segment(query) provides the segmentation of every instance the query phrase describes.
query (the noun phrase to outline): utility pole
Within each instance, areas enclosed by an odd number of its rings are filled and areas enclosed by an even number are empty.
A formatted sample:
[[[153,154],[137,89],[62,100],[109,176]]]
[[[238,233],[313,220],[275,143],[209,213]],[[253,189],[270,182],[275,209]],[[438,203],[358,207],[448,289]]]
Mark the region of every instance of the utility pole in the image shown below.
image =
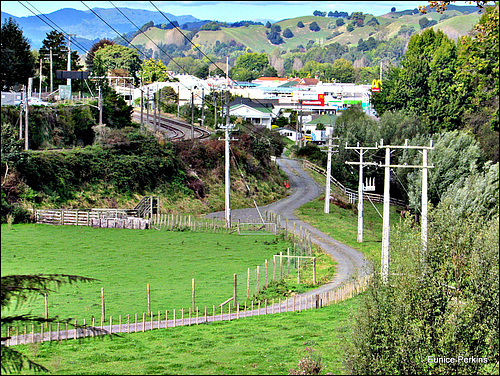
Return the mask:
[[[229,89],[226,92],[226,125],[223,127],[225,131],[225,139],[224,137],[225,145],[225,216],[226,228],[230,229],[231,225],[231,218],[230,195],[230,158],[229,141],[233,141],[235,139],[230,139],[229,132],[233,130],[233,126],[230,125],[229,102]]]
[[[429,146],[412,146],[408,145],[408,140],[405,140],[405,145],[401,146],[395,146],[383,145],[383,139],[378,148],[386,148],[385,165],[378,165],[385,168],[384,187],[383,227],[382,246],[382,259],[381,274],[384,282],[388,282],[389,252],[390,213],[390,172],[391,168],[423,168],[422,181],[422,215],[421,228],[422,250],[421,260],[424,261],[424,253],[427,248],[427,183],[427,169],[435,167],[427,165],[427,150],[432,150],[432,140]],[[422,149],[424,157],[423,165],[390,165],[390,157],[391,149]]]
[[[99,115],[99,125],[102,125],[102,97],[101,88],[99,85],[98,90],[98,97]]]
[[[52,94],[53,90],[53,60],[52,47],[49,48],[50,64],[50,91]]]
[[[146,98],[147,102],[146,111],[146,128],[149,128],[149,108],[150,104],[149,93],[149,85],[147,88],[147,93]]]
[[[143,115],[144,105],[144,93],[143,88],[142,73],[141,75],[141,79],[140,96],[141,94],[140,101],[141,110],[140,119],[140,123],[141,131],[145,130],[144,129]]]
[[[41,99],[41,95],[42,79],[42,60],[40,57],[40,62],[39,79],[39,99]]]
[[[71,36],[76,36],[76,34],[68,34],[68,53],[67,70],[68,72],[71,71]],[[69,77],[67,80],[67,85],[70,85],[71,87],[71,80]]]
[[[156,129],[157,125],[157,109],[156,100],[157,92],[153,92],[153,119],[154,129]]]
[[[195,92],[191,91],[191,138],[194,145],[194,93]]]
[[[365,189],[363,183],[363,167],[369,165],[377,165],[373,162],[363,162],[363,155],[369,150],[377,150],[379,146],[371,147],[360,147],[358,142],[356,147],[348,147],[346,142],[345,149],[350,150],[354,150],[358,153],[360,158],[358,162],[352,162],[346,161],[345,164],[359,165],[359,173],[358,196],[358,223],[357,242],[363,242],[363,207],[364,203],[363,198],[363,192]]]
[[[29,97],[25,96],[25,104],[24,102],[25,108],[25,150],[27,150],[29,149],[29,145],[28,126],[28,98]],[[28,93],[30,93],[32,89],[32,78],[28,78]]]
[[[327,168],[326,189],[324,207],[324,214],[328,214],[330,210],[331,180],[331,168],[332,150],[332,146],[338,147],[340,145],[332,145],[332,139],[333,127],[328,127],[326,133],[327,131],[328,143],[328,151]],[[334,138],[338,140],[338,137]]]
[[[20,114],[20,120],[19,135],[19,139],[20,141],[23,137],[22,132],[23,134],[23,111],[25,107],[25,102],[27,101],[26,94],[26,88],[23,84],[22,94],[21,95]]]
[[[204,121],[205,117],[204,112],[204,88],[202,88],[202,111],[201,115],[202,127],[204,127]]]

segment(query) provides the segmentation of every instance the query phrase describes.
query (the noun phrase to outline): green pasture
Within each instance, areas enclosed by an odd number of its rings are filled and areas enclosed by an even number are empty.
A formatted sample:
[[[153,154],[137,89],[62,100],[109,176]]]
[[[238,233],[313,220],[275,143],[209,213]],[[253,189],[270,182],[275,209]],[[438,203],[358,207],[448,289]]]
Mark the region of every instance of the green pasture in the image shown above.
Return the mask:
[[[251,297],[256,290],[256,266],[260,267],[259,287],[265,284],[265,260],[268,260],[268,281],[272,281],[273,271],[272,262],[274,254],[285,253],[293,245],[274,235],[238,235],[147,230],[107,229],[87,227],[21,224],[12,226],[2,225],[1,254],[2,275],[48,273],[74,274],[99,279],[95,282],[66,285],[48,296],[49,316],[77,318],[81,323],[85,317],[88,323],[92,316],[99,320],[101,316],[101,288],[104,288],[105,318],[147,313],[147,284],[150,284],[151,310],[155,312],[183,308],[187,310],[192,304],[192,279],[195,279],[195,306],[201,308],[220,304],[233,296],[234,273],[238,276],[238,301],[242,303],[246,300],[248,268],[251,270]],[[16,312],[44,315],[44,298],[40,295],[35,297]],[[319,255],[318,281],[333,278],[333,261],[327,257]],[[300,274],[304,281],[311,272],[307,270]]]
[[[343,364],[347,344],[350,338],[350,323],[352,315],[359,303],[360,296],[322,309],[243,318],[238,320],[157,330],[141,333],[122,334],[118,337],[98,339],[73,340],[15,346],[17,350],[50,369],[53,374],[122,375],[158,374],[181,375],[208,375],[217,374],[240,375],[286,375],[292,368],[296,369],[300,359],[308,354],[306,348],[313,349],[313,356],[321,356],[324,366],[322,374],[347,374]],[[24,374],[34,374],[25,370]]]

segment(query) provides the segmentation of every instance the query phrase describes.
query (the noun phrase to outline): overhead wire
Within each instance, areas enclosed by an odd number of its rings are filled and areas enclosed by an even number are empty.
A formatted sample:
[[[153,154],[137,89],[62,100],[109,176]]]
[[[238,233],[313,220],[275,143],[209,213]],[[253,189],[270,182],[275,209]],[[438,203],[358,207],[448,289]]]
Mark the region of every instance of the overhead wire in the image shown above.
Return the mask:
[[[174,24],[152,1],[149,1],[158,12],[168,21],[169,21],[172,26],[191,44],[205,57],[220,70],[223,71],[219,66],[194,43],[181,31],[179,27]],[[271,113],[273,113],[273,111],[268,108],[265,104],[261,102],[257,99],[253,99],[267,110]],[[226,77],[234,83],[237,84],[237,82],[228,76]],[[247,92],[249,94],[251,94],[246,91],[243,87],[243,90]]]
[[[48,18],[45,14],[43,14],[34,6],[28,1],[26,1],[29,5],[35,9],[39,14],[36,14],[35,12],[20,1],[18,1],[19,3],[32,13],[43,22],[52,29],[56,29],[55,30],[63,33],[65,37],[65,38],[69,40],[69,35],[70,34],[65,31],[53,21]],[[87,49],[76,40],[73,40],[73,43],[78,46],[81,50],[86,52],[86,53],[90,52]],[[50,24],[42,18],[39,16],[42,15],[49,21],[54,25]]]

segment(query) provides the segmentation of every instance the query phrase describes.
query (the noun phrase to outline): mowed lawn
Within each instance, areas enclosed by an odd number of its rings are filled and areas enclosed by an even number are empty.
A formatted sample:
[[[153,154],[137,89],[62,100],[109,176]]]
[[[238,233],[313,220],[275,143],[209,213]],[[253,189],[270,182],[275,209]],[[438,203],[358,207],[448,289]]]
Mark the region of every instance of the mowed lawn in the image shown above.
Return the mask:
[[[239,274],[239,291],[246,291],[246,281],[247,269],[262,265],[266,259],[272,261],[272,255],[285,251],[291,245],[272,235],[241,236],[235,235],[161,231],[151,230],[106,229],[86,227],[20,224],[10,227],[1,225],[1,275],[48,273],[74,274],[98,279],[99,281],[66,285],[48,296],[49,316],[77,318],[80,323],[85,318],[88,323],[93,315],[99,321],[101,316],[101,288],[104,288],[106,318],[138,314],[147,311],[147,284],[150,284],[151,308],[153,312],[192,307],[192,279],[195,279],[196,307],[218,305],[233,295],[233,273]],[[36,314],[44,315],[44,297],[39,295],[15,312]]]

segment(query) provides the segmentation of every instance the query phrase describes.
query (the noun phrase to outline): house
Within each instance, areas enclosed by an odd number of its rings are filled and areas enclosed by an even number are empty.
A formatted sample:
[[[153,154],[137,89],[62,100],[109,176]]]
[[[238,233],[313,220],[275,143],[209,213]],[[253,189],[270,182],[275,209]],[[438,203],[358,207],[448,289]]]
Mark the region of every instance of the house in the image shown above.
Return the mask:
[[[326,136],[326,127],[335,127],[338,116],[333,114],[326,113],[320,116],[314,116],[312,120],[306,123],[304,127],[305,129],[306,136],[310,136],[312,142],[319,143],[324,143],[327,141]]]
[[[285,127],[278,129],[278,133],[283,136],[287,137],[291,140],[295,142],[299,141],[298,140],[298,132],[290,127],[286,126],[288,127]]]
[[[241,118],[245,121],[251,122],[252,124],[265,126],[269,129],[271,129],[272,120],[277,117],[278,113],[275,113],[272,103],[252,100],[248,98],[237,98],[236,100],[230,103],[230,111],[229,109],[230,116],[235,116]]]

